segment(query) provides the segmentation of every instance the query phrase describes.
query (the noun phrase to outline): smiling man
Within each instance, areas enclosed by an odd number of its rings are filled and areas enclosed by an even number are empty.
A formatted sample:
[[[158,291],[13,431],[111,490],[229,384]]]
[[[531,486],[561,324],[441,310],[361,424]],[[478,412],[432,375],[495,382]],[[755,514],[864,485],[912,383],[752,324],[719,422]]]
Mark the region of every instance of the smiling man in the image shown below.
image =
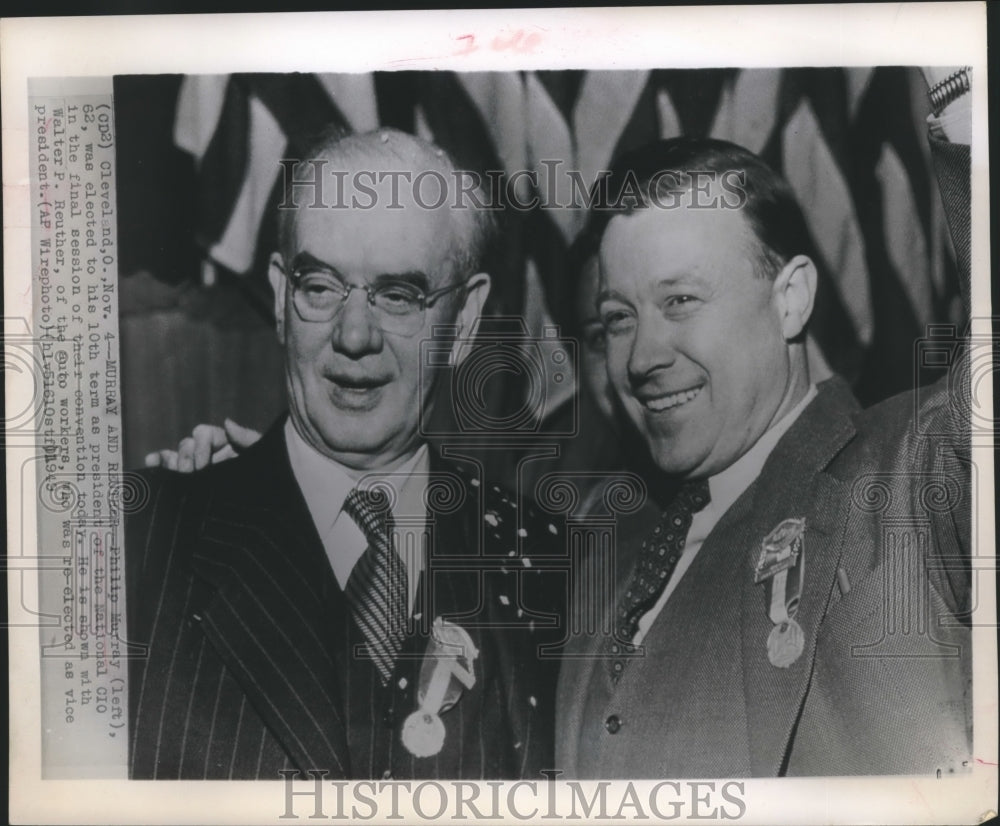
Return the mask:
[[[726,142],[680,138],[650,145],[623,159],[609,182],[615,208],[599,216],[601,282],[597,305],[606,331],[608,372],[618,400],[661,470],[678,482],[678,492],[651,533],[623,519],[617,532],[616,593],[605,609],[616,621],[615,634],[582,642],[560,671],[556,766],[580,777],[705,777],[963,772],[971,761],[969,533],[970,485],[962,411],[968,411],[967,386],[941,386],[895,398],[863,413],[840,378],[813,384],[804,342],[818,282],[804,219],[787,184],[755,155]]]
[[[626,220],[612,220],[601,247],[607,275],[598,303],[607,333],[612,381],[632,422],[640,429],[660,467],[672,475],[709,477],[723,470],[752,447],[767,430],[783,419],[810,390],[803,330],[811,309],[816,280],[815,265],[806,255],[792,256],[770,276],[756,277],[757,270],[769,267],[767,254],[739,209],[698,207],[695,195],[688,190],[666,221],[654,206]],[[713,188],[707,197],[721,197]]]
[[[554,678],[531,655],[537,639],[510,554],[530,551],[535,540],[555,540],[547,525],[539,532],[508,496],[480,478],[476,469],[447,465],[420,437],[420,417],[429,411],[440,373],[420,361],[421,341],[446,336],[457,362],[491,285],[481,259],[492,229],[489,212],[432,191],[434,183],[457,181],[455,167],[440,149],[398,131],[386,131],[319,142],[300,178],[326,168],[342,175],[339,201],[356,207],[317,206],[308,193],[279,216],[279,249],[269,260],[278,332],[285,349],[289,414],[241,457],[190,475],[151,471],[149,502],[126,522],[129,639],[148,647],[148,657],[133,659],[130,674],[130,773],[133,778],[279,778],[282,770],[317,770],[332,778],[505,778],[532,775],[551,765]],[[428,191],[399,182],[421,177],[434,179]],[[294,202],[297,185],[289,184],[285,202]]]
[[[338,203],[360,203],[360,208],[306,208],[282,211],[279,252],[272,256],[270,268],[279,336],[286,347],[286,375],[292,430],[314,450],[354,469],[389,468],[421,447],[417,432],[421,411],[417,400],[429,403],[436,372],[421,368],[419,343],[435,325],[456,324],[468,332],[478,316],[490,286],[489,276],[473,266],[489,229],[489,214],[451,197],[442,205],[436,187],[455,179],[452,164],[401,133],[382,132],[385,142],[363,136],[346,138],[318,160],[355,174],[344,177],[348,190],[355,179],[360,193],[347,192]],[[381,173],[386,173],[379,185],[371,186]]]

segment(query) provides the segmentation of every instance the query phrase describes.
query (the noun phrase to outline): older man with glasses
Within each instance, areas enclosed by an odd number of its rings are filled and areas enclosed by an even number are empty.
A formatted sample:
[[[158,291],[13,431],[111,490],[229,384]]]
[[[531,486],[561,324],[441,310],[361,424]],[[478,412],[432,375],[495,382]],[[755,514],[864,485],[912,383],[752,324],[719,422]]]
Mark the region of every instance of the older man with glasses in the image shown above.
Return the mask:
[[[453,200],[430,207],[417,188],[397,184],[432,169],[440,181],[454,180],[457,171],[444,152],[409,135],[387,130],[321,142],[309,156],[316,169],[337,169],[345,181],[371,180],[362,191],[370,205],[347,209],[306,204],[279,214],[279,249],[269,260],[278,332],[285,349],[289,414],[236,459],[190,475],[150,470],[153,494],[147,507],[127,521],[129,636],[149,649],[131,670],[131,775],[135,778],[275,778],[284,770],[318,770],[337,778],[505,778],[532,775],[551,765],[554,678],[534,656],[544,607],[534,611],[522,581],[529,567],[510,559],[557,538],[545,523],[536,531],[529,509],[481,478],[475,464],[449,465],[421,438],[421,417],[429,414],[440,371],[421,362],[421,341],[450,347],[457,362],[491,285],[481,259],[492,229],[489,212]]]

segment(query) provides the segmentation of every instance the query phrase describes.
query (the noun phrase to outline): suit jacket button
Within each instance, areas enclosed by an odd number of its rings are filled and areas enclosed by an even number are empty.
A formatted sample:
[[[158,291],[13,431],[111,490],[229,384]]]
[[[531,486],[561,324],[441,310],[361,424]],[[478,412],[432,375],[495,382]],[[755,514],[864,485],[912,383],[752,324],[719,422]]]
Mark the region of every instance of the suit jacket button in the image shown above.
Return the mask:
[[[616,734],[621,729],[622,721],[618,715],[612,714],[605,720],[605,729],[611,734]]]
[[[385,780],[390,780],[392,779],[392,775],[391,770],[387,769],[382,773],[382,779]]]

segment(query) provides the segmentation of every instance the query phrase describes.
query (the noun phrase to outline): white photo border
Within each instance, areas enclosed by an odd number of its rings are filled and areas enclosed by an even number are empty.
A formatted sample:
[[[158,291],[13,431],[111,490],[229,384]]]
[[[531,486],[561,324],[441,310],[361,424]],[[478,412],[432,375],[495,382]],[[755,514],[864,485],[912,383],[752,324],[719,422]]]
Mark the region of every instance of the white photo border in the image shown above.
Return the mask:
[[[991,315],[988,197],[986,3],[899,4],[392,12],[7,19],[1,22],[5,316],[11,320],[32,318],[28,78],[270,71],[613,69],[848,65],[972,65],[973,87],[971,317],[983,320]],[[234,782],[40,781],[38,629],[10,628],[10,819],[12,823],[287,823],[284,783]],[[974,628],[975,764],[969,776],[944,780],[892,777],[744,780],[742,823],[977,823],[997,800],[997,647],[995,589],[979,588],[983,602]],[[8,542],[33,542],[32,504],[17,501],[18,481],[8,467]],[[975,534],[981,547],[994,547],[993,496],[985,495],[977,505]],[[983,491],[994,491],[992,450],[978,468]],[[8,578],[11,606],[21,599],[21,581]],[[502,46],[521,30],[532,35],[517,49]],[[300,820],[312,814],[308,799],[295,810]],[[9,412],[17,402],[7,379]],[[12,515],[29,511],[21,525]]]

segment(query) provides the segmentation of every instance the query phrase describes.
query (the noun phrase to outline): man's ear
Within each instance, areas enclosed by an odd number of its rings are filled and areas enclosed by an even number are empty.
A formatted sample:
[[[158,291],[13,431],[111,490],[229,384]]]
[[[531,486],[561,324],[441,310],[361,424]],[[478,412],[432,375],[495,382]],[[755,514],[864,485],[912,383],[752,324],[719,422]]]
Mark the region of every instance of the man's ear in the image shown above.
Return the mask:
[[[286,277],[282,256],[275,251],[270,257],[268,273],[269,280],[274,293],[274,309],[278,339],[283,346],[285,342],[284,329],[286,289]]]
[[[481,315],[491,287],[491,279],[487,273],[481,272],[471,277],[464,290],[465,300],[456,317],[456,325],[459,329],[459,333],[453,345],[452,356],[453,364],[457,366],[469,352],[469,348],[464,345],[475,328],[476,322]]]
[[[775,278],[772,288],[772,299],[779,315],[783,335],[786,340],[793,340],[801,335],[811,315],[815,298],[817,282],[817,272],[814,262],[806,255],[797,255],[787,262]]]

